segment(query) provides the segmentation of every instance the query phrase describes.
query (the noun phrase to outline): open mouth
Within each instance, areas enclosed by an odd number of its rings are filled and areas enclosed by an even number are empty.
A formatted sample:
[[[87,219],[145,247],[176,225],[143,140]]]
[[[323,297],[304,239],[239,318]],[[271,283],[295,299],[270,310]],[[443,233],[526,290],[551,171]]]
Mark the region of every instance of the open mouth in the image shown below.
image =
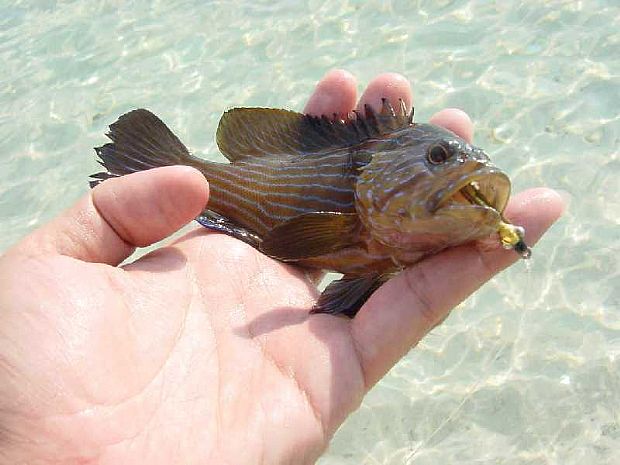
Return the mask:
[[[531,250],[525,242],[525,228],[510,223],[503,215],[510,193],[510,182],[507,176],[493,168],[486,168],[473,173],[467,174],[458,179],[448,190],[441,192],[441,199],[436,208],[464,207],[484,208],[494,210],[500,218],[497,227],[498,240],[505,249],[512,249],[524,259],[530,258]]]
[[[449,191],[443,193],[442,198],[437,207],[440,208],[452,205],[473,205],[486,208],[491,208],[501,214],[506,206],[510,192],[510,180],[502,173],[493,169],[487,169],[468,174],[459,179]]]

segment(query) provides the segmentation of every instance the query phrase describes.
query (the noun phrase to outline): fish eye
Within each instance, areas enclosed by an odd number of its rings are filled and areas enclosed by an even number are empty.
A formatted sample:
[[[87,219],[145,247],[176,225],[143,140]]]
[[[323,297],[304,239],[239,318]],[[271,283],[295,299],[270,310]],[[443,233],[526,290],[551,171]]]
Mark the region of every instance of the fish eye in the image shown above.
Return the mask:
[[[450,158],[450,154],[447,148],[443,144],[437,143],[430,146],[427,153],[427,158],[430,163],[435,165],[442,164]]]

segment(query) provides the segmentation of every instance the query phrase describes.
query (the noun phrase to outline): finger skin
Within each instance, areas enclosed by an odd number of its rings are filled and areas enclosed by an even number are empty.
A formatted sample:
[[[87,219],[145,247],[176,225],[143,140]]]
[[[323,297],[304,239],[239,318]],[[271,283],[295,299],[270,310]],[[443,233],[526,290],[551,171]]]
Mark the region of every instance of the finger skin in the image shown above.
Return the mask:
[[[473,124],[469,116],[462,110],[454,108],[449,108],[440,111],[430,118],[429,123],[441,126],[455,133],[470,143],[472,143],[473,137],[473,130],[474,132]]]
[[[203,175],[192,167],[173,166],[149,170],[107,180],[99,185],[72,207],[48,224],[32,233],[6,253],[47,254],[61,254],[85,261],[118,265],[138,247],[148,246],[170,235],[197,216],[204,208],[208,199],[208,185]]]
[[[331,117],[335,114],[344,119],[354,107],[356,102],[356,87],[357,83],[355,77],[350,73],[344,70],[335,69],[329,72],[320,80],[308,101],[304,109],[304,113],[319,116],[325,115]]]
[[[372,386],[413,346],[419,342],[433,327],[443,320],[454,307],[497,273],[519,259],[517,253],[505,249],[482,250],[475,243],[449,249],[431,257],[409,268],[387,283],[374,293],[352,322],[352,335],[358,346],[368,386]],[[515,224],[522,225],[526,231],[526,242],[532,246],[560,216],[565,208],[561,195],[551,189],[539,188],[524,192],[512,198],[505,214]]]
[[[359,102],[357,108],[358,111],[363,111],[365,105],[369,105],[378,112],[382,106],[382,99],[385,98],[397,109],[399,103],[399,99],[402,99],[408,111],[411,109],[413,102],[413,96],[410,83],[404,76],[396,73],[385,73],[379,75],[370,81]]]

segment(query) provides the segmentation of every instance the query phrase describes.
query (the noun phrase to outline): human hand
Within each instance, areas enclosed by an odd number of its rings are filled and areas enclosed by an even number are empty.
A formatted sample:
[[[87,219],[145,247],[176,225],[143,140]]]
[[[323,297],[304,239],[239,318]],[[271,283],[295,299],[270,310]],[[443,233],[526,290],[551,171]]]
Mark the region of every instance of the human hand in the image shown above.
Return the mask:
[[[208,199],[208,188],[201,174],[187,167],[167,167],[109,180],[100,185],[69,210],[13,247],[0,260],[0,463],[193,464],[314,463],[337,428],[358,405],[366,392],[414,345],[458,303],[518,257],[509,250],[482,251],[472,244],[447,250],[409,268],[376,291],[354,320],[308,313],[318,293],[303,270],[270,259],[238,240],[199,228],[124,267],[117,266],[137,248],[161,241],[200,213]],[[506,216],[526,228],[528,243],[533,244],[563,211],[562,198],[548,189],[534,189],[513,197]],[[328,74],[318,85],[305,110],[315,114],[348,113],[356,104],[355,81],[348,73],[337,71]],[[381,96],[411,105],[410,83],[398,75],[385,74],[372,81],[359,102],[379,106]],[[444,110],[431,119],[470,140],[473,132],[469,117],[457,110]]]

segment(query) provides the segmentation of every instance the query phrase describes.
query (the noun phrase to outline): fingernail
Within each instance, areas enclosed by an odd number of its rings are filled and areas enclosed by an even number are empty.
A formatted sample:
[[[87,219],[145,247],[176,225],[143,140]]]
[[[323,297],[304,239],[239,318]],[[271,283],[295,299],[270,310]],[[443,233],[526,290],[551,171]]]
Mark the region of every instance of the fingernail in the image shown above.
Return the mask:
[[[569,192],[565,190],[561,189],[555,189],[555,191],[562,199],[564,203],[564,207],[563,212],[566,212],[571,204],[573,199],[573,195]]]

